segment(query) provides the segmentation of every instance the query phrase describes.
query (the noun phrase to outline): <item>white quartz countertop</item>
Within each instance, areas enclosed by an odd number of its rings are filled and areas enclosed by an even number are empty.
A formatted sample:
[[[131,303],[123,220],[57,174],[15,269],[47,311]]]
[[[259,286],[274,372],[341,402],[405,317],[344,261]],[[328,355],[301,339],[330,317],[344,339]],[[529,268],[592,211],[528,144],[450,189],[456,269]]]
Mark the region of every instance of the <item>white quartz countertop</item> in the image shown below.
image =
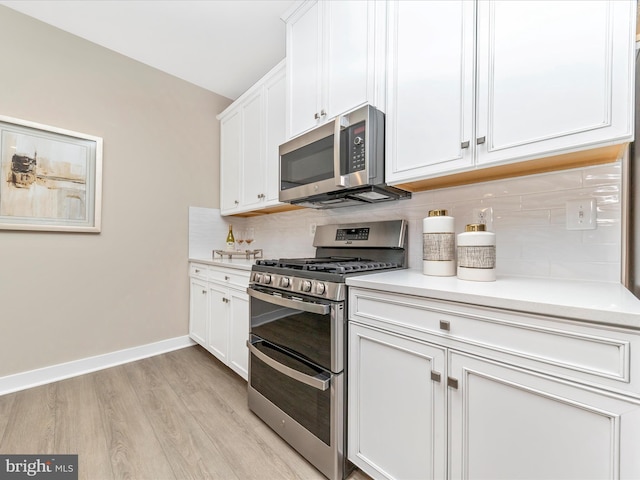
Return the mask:
[[[229,258],[228,257],[222,258],[204,258],[190,257],[188,262],[193,262],[210,265],[217,266],[239,269],[240,270],[250,271],[255,262],[255,259],[248,259],[239,257]]]
[[[410,295],[538,314],[548,315],[617,326],[632,328],[640,330],[640,301],[621,284],[592,282],[511,276],[499,276],[495,282],[476,282],[460,280],[456,277],[436,277],[423,275],[420,270],[396,270],[382,273],[348,277],[347,285]]]

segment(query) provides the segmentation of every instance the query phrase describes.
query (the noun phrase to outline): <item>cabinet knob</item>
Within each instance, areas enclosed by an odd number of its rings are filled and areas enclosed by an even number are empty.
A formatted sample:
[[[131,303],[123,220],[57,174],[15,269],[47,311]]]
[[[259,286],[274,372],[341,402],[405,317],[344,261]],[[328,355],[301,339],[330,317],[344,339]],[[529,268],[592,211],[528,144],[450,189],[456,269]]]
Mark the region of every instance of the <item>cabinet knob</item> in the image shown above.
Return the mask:
[[[225,275],[224,279],[227,281],[230,280],[230,277]]]
[[[441,375],[440,373],[435,371],[431,371],[431,380],[436,382],[440,382],[441,380]]]
[[[202,294],[206,294],[207,293],[206,290],[202,290]]]
[[[228,303],[229,301],[227,298],[223,297],[222,300],[224,303]]]
[[[234,200],[235,205],[238,205],[239,203],[239,201],[238,200]]]
[[[464,149],[469,148],[470,144],[470,141],[465,141],[461,143],[461,148]]]
[[[477,145],[484,144],[486,140],[486,137],[485,136],[477,138],[476,143],[479,144]]]
[[[326,112],[323,108],[323,110],[321,110],[320,115],[322,116],[326,116]]]
[[[200,273],[200,270],[199,269],[195,269],[195,273]]]
[[[442,330],[446,331],[450,331],[450,322],[445,320],[440,320],[439,324],[439,328]]]
[[[451,377],[447,377],[447,386],[453,389],[458,389],[458,379],[456,379]]]
[[[316,119],[316,120],[320,118],[320,115],[316,112],[314,115],[314,119]]]

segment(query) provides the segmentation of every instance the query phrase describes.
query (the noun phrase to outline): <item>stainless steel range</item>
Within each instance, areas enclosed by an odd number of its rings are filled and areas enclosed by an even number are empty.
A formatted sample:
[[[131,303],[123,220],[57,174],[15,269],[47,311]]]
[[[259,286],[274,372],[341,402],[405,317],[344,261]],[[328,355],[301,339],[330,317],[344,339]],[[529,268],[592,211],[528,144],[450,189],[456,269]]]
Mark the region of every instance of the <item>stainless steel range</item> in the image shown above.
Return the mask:
[[[318,226],[314,240],[315,258],[258,260],[253,268],[248,293],[250,297],[250,355],[248,400],[250,409],[255,413],[326,476],[332,480],[344,479],[349,471],[346,458],[346,408],[347,302],[346,277],[407,267],[407,223],[403,220]]]

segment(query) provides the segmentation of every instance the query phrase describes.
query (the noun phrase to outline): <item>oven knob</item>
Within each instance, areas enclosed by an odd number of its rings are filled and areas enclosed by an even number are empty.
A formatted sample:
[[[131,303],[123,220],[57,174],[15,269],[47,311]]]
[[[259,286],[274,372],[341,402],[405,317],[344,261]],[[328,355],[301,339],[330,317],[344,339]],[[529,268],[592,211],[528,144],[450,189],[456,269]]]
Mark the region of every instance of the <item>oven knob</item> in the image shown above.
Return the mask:
[[[315,285],[315,293],[319,295],[321,295],[325,293],[326,289],[326,287],[324,283],[318,282]]]
[[[306,292],[310,292],[311,290],[311,285],[312,287],[311,281],[307,280],[303,280],[301,284],[301,291]]]
[[[262,282],[262,277],[263,277],[261,273],[256,273],[254,278],[255,282],[260,283]]]
[[[282,277],[280,280],[280,286],[284,288],[288,288],[290,286],[291,282],[290,283],[290,278],[286,277]]]

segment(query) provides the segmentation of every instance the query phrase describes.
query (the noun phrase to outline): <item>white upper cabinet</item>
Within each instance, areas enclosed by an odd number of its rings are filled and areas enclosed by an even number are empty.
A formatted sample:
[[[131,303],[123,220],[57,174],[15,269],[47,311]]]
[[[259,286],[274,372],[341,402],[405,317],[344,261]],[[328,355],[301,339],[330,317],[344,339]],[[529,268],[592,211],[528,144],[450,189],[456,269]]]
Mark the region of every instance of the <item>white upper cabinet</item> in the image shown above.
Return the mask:
[[[384,77],[384,2],[355,0],[337,1],[320,0],[303,2],[286,18],[287,65],[287,137],[291,138],[360,105],[367,103],[381,107]]]
[[[634,1],[590,1],[577,4],[573,1],[542,2],[538,1],[497,1],[478,3],[478,120],[476,138],[487,138],[478,148],[478,164],[485,164],[535,156],[540,154],[585,148],[597,144],[623,142],[632,139],[633,61],[635,30]]]
[[[279,189],[278,183],[279,145],[285,141],[285,64],[284,60],[217,117],[221,124],[220,195],[221,213],[225,215],[240,214],[246,212],[259,210],[280,205],[278,198]]]
[[[390,2],[388,7],[387,110],[386,120],[387,142],[387,180],[406,180],[432,173],[467,167],[473,165],[473,127],[475,23],[475,3],[468,1],[445,0],[441,1],[408,1]]]
[[[635,2],[629,1],[453,1],[438,2],[389,1],[388,6],[387,183],[403,183],[484,167],[554,156],[577,151],[632,141],[633,62],[635,23]]]

